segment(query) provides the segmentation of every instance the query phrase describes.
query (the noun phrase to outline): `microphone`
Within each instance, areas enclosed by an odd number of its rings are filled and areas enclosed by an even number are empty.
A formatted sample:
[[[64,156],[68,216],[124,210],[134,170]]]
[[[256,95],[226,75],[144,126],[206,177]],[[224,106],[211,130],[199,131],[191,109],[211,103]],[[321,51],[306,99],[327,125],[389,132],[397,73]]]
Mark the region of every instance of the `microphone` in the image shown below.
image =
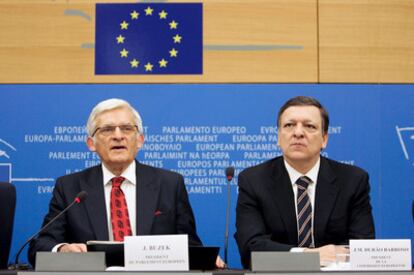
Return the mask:
[[[53,223],[60,217],[70,209],[73,205],[78,204],[85,200],[87,198],[88,194],[86,191],[82,191],[77,194],[72,203],[71,203],[65,208],[57,215],[53,218],[37,232],[30,237],[20,248],[17,253],[15,258],[15,262],[11,269],[17,270],[21,270],[28,269],[28,265],[26,264],[19,264],[19,258],[20,254],[25,246]]]
[[[235,170],[234,167],[230,166],[226,168],[225,173],[226,177],[229,182],[233,180],[231,179],[233,179]]]
[[[224,261],[227,266],[228,260],[228,244],[229,228],[230,208],[231,188],[231,182],[234,176],[235,169],[231,166],[230,166],[225,169],[225,174],[227,181],[227,203],[226,216],[225,235],[224,254]]]

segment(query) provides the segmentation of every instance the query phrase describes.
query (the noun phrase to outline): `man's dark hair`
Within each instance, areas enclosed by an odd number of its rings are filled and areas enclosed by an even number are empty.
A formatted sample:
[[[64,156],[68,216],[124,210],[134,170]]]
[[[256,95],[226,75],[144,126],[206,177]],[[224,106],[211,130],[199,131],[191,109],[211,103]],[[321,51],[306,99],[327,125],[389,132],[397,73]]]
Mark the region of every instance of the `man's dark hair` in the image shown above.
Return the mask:
[[[327,134],[328,133],[329,123],[329,116],[327,111],[326,110],[318,100],[314,98],[306,96],[298,96],[288,100],[280,109],[278,113],[277,123],[279,128],[280,126],[280,122],[281,116],[286,109],[293,106],[314,106],[318,108],[320,112],[321,116],[322,124],[323,134]]]

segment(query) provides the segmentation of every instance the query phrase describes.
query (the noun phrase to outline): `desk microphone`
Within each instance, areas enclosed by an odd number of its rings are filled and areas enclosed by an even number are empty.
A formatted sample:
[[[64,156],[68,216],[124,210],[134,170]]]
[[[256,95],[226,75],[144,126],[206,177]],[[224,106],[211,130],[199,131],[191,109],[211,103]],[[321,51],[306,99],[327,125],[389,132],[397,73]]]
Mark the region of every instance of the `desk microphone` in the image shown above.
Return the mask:
[[[224,254],[224,261],[227,266],[228,260],[228,245],[229,225],[230,208],[231,188],[231,182],[234,176],[235,169],[231,166],[230,166],[226,168],[225,173],[227,181],[227,203],[226,216],[225,235]]]
[[[60,217],[70,209],[73,205],[78,204],[85,200],[89,194],[85,191],[80,191],[76,196],[72,203],[71,203],[45,225],[37,232],[33,235],[21,246],[16,255],[14,265],[9,268],[9,269],[20,270],[28,269],[28,265],[24,264],[19,264],[19,258],[20,254],[25,246],[36,237],[46,229],[47,227],[53,223]]]

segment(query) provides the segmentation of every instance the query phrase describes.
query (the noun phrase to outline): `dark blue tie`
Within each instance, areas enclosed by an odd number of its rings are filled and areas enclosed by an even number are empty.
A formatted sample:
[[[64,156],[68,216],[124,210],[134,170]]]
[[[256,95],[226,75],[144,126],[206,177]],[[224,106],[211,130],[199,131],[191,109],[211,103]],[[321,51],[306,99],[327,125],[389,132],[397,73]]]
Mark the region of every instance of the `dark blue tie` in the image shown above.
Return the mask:
[[[312,233],[312,208],[309,197],[307,191],[308,186],[312,181],[308,177],[304,176],[296,180],[297,188],[297,208],[298,214],[297,218],[298,226],[298,247],[314,247]]]

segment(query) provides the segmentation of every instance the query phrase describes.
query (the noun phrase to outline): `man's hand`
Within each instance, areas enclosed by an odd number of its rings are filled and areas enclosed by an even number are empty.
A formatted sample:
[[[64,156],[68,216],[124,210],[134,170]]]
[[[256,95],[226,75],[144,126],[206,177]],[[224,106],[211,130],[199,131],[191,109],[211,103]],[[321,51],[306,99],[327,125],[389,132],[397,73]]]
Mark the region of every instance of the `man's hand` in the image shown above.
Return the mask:
[[[326,245],[321,247],[310,249],[312,248],[305,249],[305,252],[318,252],[320,255],[320,265],[322,266],[326,266],[333,262],[336,262],[336,255],[339,254],[348,254],[350,249],[344,246]]]
[[[218,269],[222,269],[226,268],[226,263],[222,260],[220,256],[217,256],[216,261],[216,266]]]
[[[87,252],[87,248],[86,244],[82,243],[74,243],[70,244],[65,244],[59,247],[58,252]]]

